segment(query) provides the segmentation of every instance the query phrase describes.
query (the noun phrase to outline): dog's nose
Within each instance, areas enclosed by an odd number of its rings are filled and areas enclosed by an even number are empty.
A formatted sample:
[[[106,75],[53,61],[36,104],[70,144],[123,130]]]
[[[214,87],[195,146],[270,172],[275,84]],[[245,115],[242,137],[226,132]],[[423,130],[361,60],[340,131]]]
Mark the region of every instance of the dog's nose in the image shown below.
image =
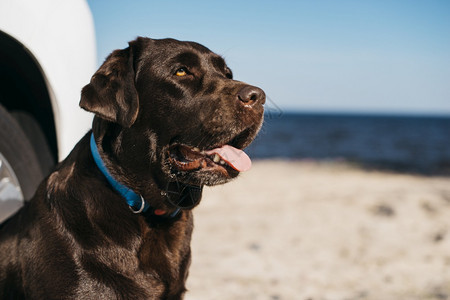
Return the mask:
[[[240,101],[244,103],[243,104],[252,106],[257,103],[261,105],[265,103],[266,96],[263,90],[257,87],[253,86],[245,86],[239,91],[237,96]]]

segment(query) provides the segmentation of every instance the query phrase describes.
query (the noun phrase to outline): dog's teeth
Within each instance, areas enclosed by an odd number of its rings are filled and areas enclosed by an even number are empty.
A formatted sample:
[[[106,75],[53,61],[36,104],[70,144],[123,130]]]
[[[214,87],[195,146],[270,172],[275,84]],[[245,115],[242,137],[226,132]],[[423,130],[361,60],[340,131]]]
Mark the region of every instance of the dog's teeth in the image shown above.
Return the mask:
[[[193,150],[197,152],[200,152],[200,149],[196,147],[194,147]]]
[[[224,160],[220,160],[220,164],[223,165],[225,165],[225,161]]]
[[[215,154],[213,158],[213,160],[215,163],[219,163],[220,161],[221,160],[219,155],[217,154]]]

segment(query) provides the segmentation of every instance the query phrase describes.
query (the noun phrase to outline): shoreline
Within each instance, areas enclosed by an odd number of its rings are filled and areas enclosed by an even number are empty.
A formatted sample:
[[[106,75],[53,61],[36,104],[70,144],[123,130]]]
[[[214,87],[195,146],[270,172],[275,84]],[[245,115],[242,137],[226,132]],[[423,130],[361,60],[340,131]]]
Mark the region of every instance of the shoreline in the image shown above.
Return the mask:
[[[443,162],[439,165],[433,165],[433,167],[426,167],[426,168],[415,165],[415,166],[402,163],[395,163],[384,161],[375,162],[375,161],[366,162],[344,158],[335,157],[325,158],[302,158],[266,157],[258,157],[251,160],[256,163],[273,162],[273,161],[280,162],[291,162],[309,165],[308,164],[319,166],[328,166],[332,168],[345,168],[359,170],[369,172],[379,172],[392,174],[431,177],[450,177],[450,166],[447,162]]]

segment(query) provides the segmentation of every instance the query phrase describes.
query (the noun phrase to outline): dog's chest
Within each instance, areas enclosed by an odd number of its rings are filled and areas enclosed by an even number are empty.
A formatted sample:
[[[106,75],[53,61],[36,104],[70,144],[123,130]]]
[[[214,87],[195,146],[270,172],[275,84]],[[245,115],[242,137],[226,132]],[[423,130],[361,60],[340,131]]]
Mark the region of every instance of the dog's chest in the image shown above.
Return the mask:
[[[99,249],[90,253],[83,253],[79,260],[81,268],[79,284],[76,292],[78,299],[96,294],[102,299],[113,299],[119,294],[125,299],[161,299],[171,296],[181,296],[185,290],[185,283],[190,260],[190,240],[192,229],[190,218],[183,218],[168,228],[152,228],[143,223],[142,237],[134,241],[129,249],[119,248]]]

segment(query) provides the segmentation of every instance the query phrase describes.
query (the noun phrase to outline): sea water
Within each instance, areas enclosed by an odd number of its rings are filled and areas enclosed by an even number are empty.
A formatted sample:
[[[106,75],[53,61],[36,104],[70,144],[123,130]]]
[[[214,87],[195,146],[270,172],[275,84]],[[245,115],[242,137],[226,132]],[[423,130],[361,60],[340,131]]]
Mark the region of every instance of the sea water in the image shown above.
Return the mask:
[[[441,174],[450,175],[450,117],[381,115],[329,114],[284,113],[266,115],[264,123],[260,133],[254,142],[248,149],[247,153],[254,159],[280,158],[285,159],[307,159],[332,161],[339,160],[355,163],[368,167],[432,174]]]

